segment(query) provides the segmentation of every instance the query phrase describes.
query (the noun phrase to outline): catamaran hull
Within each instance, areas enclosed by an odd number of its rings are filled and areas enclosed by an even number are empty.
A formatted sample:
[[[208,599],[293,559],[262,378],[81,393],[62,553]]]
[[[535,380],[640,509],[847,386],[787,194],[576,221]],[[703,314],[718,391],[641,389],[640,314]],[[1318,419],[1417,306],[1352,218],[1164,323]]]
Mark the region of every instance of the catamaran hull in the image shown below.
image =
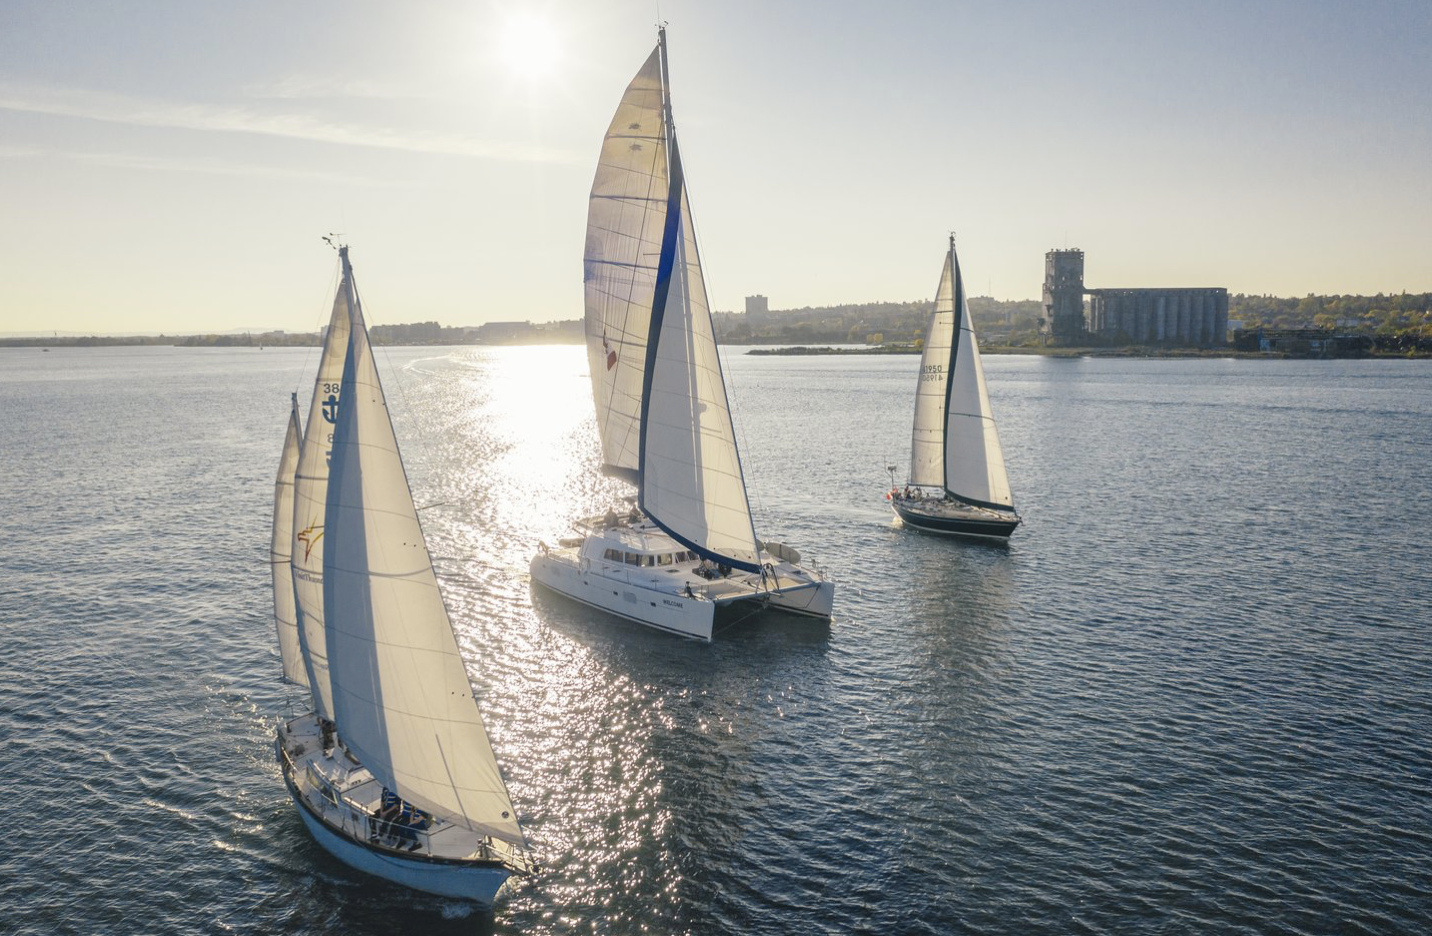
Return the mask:
[[[350,867],[393,883],[434,895],[467,900],[491,907],[499,891],[510,875],[509,871],[500,865],[487,863],[483,864],[423,857],[406,858],[377,850],[333,829],[316,816],[297,790],[285,770],[285,783],[303,821],[313,838],[329,853]]]
[[[828,619],[832,616],[835,587],[833,583],[822,581],[810,585],[769,592],[766,597],[770,605],[788,613]]]
[[[902,503],[898,500],[892,500],[893,510],[905,525],[924,532],[984,539],[1007,540],[1021,522],[1019,518],[1001,519],[943,515],[915,509]]]
[[[711,640],[716,606],[714,602],[683,597],[606,577],[590,569],[584,572],[577,566],[546,554],[539,554],[533,558],[530,568],[533,581],[570,599],[631,621],[671,633],[707,641]]]

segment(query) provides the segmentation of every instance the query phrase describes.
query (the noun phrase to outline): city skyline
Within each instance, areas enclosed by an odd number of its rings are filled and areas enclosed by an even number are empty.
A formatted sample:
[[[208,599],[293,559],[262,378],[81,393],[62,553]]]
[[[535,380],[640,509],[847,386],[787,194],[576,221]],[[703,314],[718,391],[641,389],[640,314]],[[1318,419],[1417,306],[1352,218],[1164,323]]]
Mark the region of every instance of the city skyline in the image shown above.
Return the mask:
[[[948,230],[955,229],[971,292],[1006,300],[1038,298],[1047,249],[1082,247],[1088,283],[1109,287],[1225,287],[1234,294],[1432,292],[1432,75],[1421,55],[1432,40],[1432,7],[1417,2],[1212,4],[1158,9],[1127,3],[897,3],[875,11],[856,3],[667,3],[674,107],[714,309],[737,311],[757,292],[777,308],[928,298]],[[149,4],[140,9],[90,1],[55,5],[23,1],[0,13],[0,332],[201,333],[260,327],[310,332],[327,316],[337,269],[319,235],[341,231],[350,244],[371,323],[571,320],[582,316],[581,254],[588,194],[601,136],[623,89],[656,40],[652,3],[327,4]]]

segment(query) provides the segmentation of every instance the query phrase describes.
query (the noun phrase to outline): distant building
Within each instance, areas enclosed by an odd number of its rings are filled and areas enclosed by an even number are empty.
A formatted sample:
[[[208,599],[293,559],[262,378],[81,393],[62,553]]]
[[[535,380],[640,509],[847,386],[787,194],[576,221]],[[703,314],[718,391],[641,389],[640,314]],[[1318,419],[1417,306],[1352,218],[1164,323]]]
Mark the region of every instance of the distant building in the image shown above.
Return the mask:
[[[1141,344],[1220,346],[1227,344],[1228,318],[1228,292],[1222,287],[1168,288],[1085,288],[1083,281],[1084,252],[1080,250],[1052,250],[1046,253],[1046,272],[1043,292],[1044,314],[1041,330],[1057,342],[1074,344],[1093,337],[1108,341],[1126,341]],[[1090,296],[1087,312],[1083,298]]]
[[[1075,341],[1085,333],[1083,269],[1084,251],[1077,249],[1047,251],[1043,297],[1045,320],[1042,331],[1058,340]]]
[[[745,297],[745,312],[747,316],[757,315],[760,316],[766,316],[769,312],[767,296],[762,295]]]

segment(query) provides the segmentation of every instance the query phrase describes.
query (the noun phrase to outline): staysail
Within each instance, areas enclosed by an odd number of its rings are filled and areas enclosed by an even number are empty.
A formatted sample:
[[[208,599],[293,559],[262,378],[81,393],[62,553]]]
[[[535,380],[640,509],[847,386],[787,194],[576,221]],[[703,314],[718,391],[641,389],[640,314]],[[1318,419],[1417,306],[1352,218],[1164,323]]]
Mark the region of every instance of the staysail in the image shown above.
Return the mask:
[[[327,642],[335,719],[342,741],[386,787],[417,806],[472,829],[518,845],[524,841],[470,687],[413,502],[366,331],[355,294],[327,492],[323,587]]]
[[[283,450],[275,484],[275,501],[270,561],[274,592],[274,613],[284,680],[306,687],[309,683],[299,643],[291,560],[294,478],[299,458],[301,431],[297,395],[294,393]]]
[[[648,337],[668,194],[660,52],[654,50],[626,90],[604,138],[590,197],[584,258],[585,322],[589,362],[605,471],[636,483],[639,466],[639,425]]]
[[[980,506],[1012,510],[1012,498],[997,429],[992,416],[977,340],[972,329],[959,265],[952,238],[937,294],[936,307],[926,334],[916,405],[912,444],[911,484],[941,487],[957,499]]]
[[[295,476],[292,562],[300,640],[316,713],[323,718],[333,720],[333,708],[324,625],[323,582],[323,559],[325,531],[325,505],[334,428],[340,410],[341,382],[348,343],[349,323],[356,301],[352,272],[344,253],[342,263],[342,272],[324,344]]]

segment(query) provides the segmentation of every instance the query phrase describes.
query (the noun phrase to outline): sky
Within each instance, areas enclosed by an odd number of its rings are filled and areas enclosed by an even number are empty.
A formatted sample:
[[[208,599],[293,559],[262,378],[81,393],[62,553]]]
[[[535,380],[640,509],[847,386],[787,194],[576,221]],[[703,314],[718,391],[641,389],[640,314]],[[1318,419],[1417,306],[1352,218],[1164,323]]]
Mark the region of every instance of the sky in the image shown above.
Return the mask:
[[[1090,287],[1223,286],[1233,292],[1281,294],[1432,292],[1432,2],[1222,0],[1176,3],[1017,0],[904,2],[628,0],[411,1],[6,0],[0,7],[0,333],[184,334],[252,329],[315,330],[328,318],[337,262],[320,235],[339,232],[350,245],[369,324],[578,319],[582,314],[581,260],[588,195],[602,135],[625,87],[654,45],[657,16],[667,21],[675,117],[713,308],[739,311],[747,294],[766,294],[773,309],[932,297],[951,229],[971,292],[1006,299],[1038,298],[1047,249],[1082,247]]]

